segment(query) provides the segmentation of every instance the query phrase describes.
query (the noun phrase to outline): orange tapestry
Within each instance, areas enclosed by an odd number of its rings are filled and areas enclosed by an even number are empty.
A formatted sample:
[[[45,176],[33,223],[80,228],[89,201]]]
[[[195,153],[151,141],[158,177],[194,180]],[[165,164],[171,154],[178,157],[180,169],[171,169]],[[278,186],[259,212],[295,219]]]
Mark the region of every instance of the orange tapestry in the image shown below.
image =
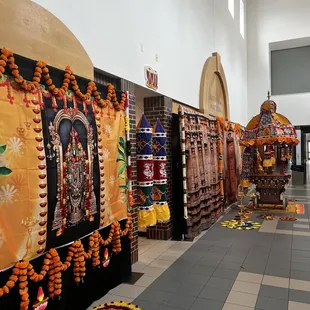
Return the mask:
[[[127,217],[128,195],[128,184],[126,164],[125,124],[125,111],[116,111],[112,108],[108,107],[101,109],[95,106],[96,121],[98,137],[98,150],[100,173],[101,190],[100,201],[100,227],[105,227],[115,220],[120,220]]]
[[[104,228],[113,222],[127,218],[128,203],[128,187],[125,128],[125,111],[116,111],[112,105],[101,108],[91,99],[81,102],[69,91],[65,96],[55,98],[41,87],[29,93],[19,89],[4,75],[0,80],[0,105],[1,109],[0,128],[0,271],[23,259],[31,259],[45,252],[46,248],[57,247],[76,240],[100,228]],[[75,186],[80,183],[83,188]],[[84,166],[78,164],[82,162]]]
[[[7,267],[19,260],[32,258],[44,251],[46,240],[47,204],[46,163],[42,132],[42,122],[40,108],[38,104],[37,95],[32,95],[31,100],[25,102],[26,96],[24,92],[13,89],[9,81],[3,78],[0,82],[0,104],[1,108],[0,129],[0,269]]]

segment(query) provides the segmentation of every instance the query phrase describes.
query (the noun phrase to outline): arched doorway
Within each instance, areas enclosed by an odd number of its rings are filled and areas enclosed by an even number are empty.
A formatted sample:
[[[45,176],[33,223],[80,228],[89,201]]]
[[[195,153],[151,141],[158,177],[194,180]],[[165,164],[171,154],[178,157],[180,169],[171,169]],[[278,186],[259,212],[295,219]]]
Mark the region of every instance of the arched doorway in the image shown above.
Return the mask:
[[[223,67],[221,63],[221,56],[217,53],[213,53],[212,56],[207,59],[204,65],[201,78],[200,91],[200,102],[199,106],[200,110],[203,114],[208,114],[221,117],[229,121],[230,117],[228,94],[226,79]]]
[[[204,114],[208,114],[223,118],[225,120],[230,120],[230,114],[228,92],[224,69],[221,63],[221,56],[217,53],[213,53],[206,61],[202,73],[200,89],[200,111]],[[224,190],[225,204],[228,205],[236,201],[238,183],[239,179],[238,160],[239,152],[238,139],[236,135],[232,130],[229,129],[223,132],[222,140],[223,142],[223,160]]]

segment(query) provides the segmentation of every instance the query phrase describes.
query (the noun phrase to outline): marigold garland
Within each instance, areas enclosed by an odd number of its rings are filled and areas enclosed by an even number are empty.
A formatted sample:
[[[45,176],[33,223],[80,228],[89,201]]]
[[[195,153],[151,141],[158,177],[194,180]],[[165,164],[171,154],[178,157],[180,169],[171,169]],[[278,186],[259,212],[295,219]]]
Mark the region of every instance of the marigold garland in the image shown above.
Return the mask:
[[[89,238],[89,244],[88,251],[86,252],[81,241],[80,240],[76,241],[69,246],[67,256],[64,263],[61,262],[59,255],[56,249],[50,249],[45,255],[42,268],[40,272],[36,273],[33,267],[28,260],[17,262],[12,269],[12,273],[5,285],[0,290],[0,297],[8,293],[15,287],[18,281],[19,287],[19,292],[21,299],[20,306],[20,310],[28,310],[29,304],[28,281],[39,282],[43,280],[47,274],[48,278],[48,294],[50,298],[55,298],[60,296],[62,292],[62,272],[66,271],[73,264],[74,281],[78,284],[82,282],[86,274],[86,260],[92,258],[92,266],[96,267],[100,265],[100,246],[107,246],[112,243],[112,250],[115,254],[121,252],[121,236],[128,235],[129,240],[132,240],[133,236],[132,229],[132,220],[130,212],[125,225],[125,229],[122,231],[119,223],[116,221],[112,223],[108,237],[105,241],[97,230]]]
[[[63,81],[61,87],[57,88],[54,84],[50,76],[49,70],[46,63],[43,61],[38,61],[36,64],[31,82],[26,81],[20,73],[18,65],[16,64],[13,52],[4,48],[0,50],[0,78],[5,71],[5,68],[8,67],[16,83],[25,91],[30,92],[37,88],[42,80],[47,87],[50,93],[55,96],[59,95],[62,96],[68,91],[70,86],[78,98],[83,101],[88,101],[92,95],[100,108],[102,108],[111,105],[117,110],[125,110],[126,93],[122,93],[120,101],[118,101],[114,87],[110,82],[107,86],[107,94],[105,99],[102,99],[95,82],[91,81],[88,82],[87,90],[85,94],[82,93],[77,83],[76,78],[68,65],[65,69]]]

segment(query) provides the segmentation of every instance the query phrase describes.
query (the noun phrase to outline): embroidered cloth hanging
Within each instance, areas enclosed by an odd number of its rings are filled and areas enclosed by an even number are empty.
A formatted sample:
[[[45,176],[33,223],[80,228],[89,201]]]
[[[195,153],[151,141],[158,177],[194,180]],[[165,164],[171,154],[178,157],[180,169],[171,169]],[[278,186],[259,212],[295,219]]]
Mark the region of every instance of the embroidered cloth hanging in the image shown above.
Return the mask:
[[[139,207],[138,220],[138,226],[141,228],[157,224],[156,216],[156,212],[153,206],[153,161],[152,138],[152,129],[144,114],[138,124],[137,128],[136,137],[137,179],[137,206]]]
[[[128,196],[128,184],[126,162],[125,111],[117,111],[110,105],[100,109],[92,99],[82,102],[70,91],[56,98],[40,86],[31,93],[18,89],[7,76],[3,75],[0,79],[0,103],[1,107],[0,128],[0,270],[8,267],[14,262],[24,259],[31,259],[45,252],[45,248],[52,248],[78,239],[99,228],[106,227],[116,220],[121,220],[127,218]]]
[[[167,181],[166,162],[166,133],[164,129],[159,120],[158,119],[153,128],[153,152],[154,174],[154,178],[153,197],[154,205],[156,212],[157,222],[165,222],[169,221],[170,217],[170,211],[167,203],[166,192]]]

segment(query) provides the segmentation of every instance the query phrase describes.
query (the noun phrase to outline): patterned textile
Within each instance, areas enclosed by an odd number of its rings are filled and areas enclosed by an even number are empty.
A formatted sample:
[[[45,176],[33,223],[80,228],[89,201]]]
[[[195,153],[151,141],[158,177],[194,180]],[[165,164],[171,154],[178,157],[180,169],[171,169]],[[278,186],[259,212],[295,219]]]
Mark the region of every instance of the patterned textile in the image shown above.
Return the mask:
[[[3,75],[0,79],[0,103],[1,107],[0,128],[0,270],[10,266],[14,262],[24,259],[31,259],[43,253],[46,248],[52,248],[74,241],[98,229],[109,225],[115,220],[127,218],[128,192],[126,166],[125,115],[123,111],[116,111],[113,107],[99,108],[92,99],[82,102],[69,91],[63,96],[55,98],[41,86],[30,94],[16,88],[9,78]]]
[[[187,198],[187,211],[188,215],[187,224],[188,228],[187,233],[187,238],[193,238],[198,235],[201,231],[210,227],[220,215],[222,211],[222,205],[220,193],[220,184],[218,160],[218,145],[217,124],[215,118],[207,118],[201,115],[194,115],[186,113],[183,118],[184,126],[180,129],[185,131],[185,148],[186,158]]]
[[[167,203],[166,196],[167,175],[166,170],[166,133],[159,120],[157,121],[153,128],[153,153],[154,173],[154,177],[153,198],[155,210],[156,210],[157,222],[165,222],[169,221],[170,217],[170,211]]]
[[[143,115],[137,126],[136,139],[137,165],[137,204],[139,208],[138,219],[138,226],[141,228],[157,224],[156,216],[156,212],[153,206],[153,160],[152,137],[152,129],[148,121],[144,115]]]
[[[27,104],[27,96],[24,92],[13,89],[9,80],[4,77],[0,80],[0,103],[1,107],[0,128],[0,269],[6,268],[15,262],[24,258],[31,259],[44,251],[46,244],[47,218],[48,205],[47,200],[47,184],[46,157],[43,140],[42,121],[38,95],[33,95]],[[30,244],[26,242],[29,237]]]
[[[248,124],[240,142],[242,145],[247,146],[269,144],[277,143],[289,145],[297,145],[299,142],[296,135],[296,131],[288,119],[284,116],[276,112],[276,103],[271,100],[267,100],[261,105],[261,109],[260,114],[253,117]]]
[[[242,168],[241,179],[241,183],[244,188],[248,188],[250,185],[249,180],[249,176],[253,170],[254,162],[254,156],[251,148],[250,147],[246,147],[243,151],[242,160]]]

